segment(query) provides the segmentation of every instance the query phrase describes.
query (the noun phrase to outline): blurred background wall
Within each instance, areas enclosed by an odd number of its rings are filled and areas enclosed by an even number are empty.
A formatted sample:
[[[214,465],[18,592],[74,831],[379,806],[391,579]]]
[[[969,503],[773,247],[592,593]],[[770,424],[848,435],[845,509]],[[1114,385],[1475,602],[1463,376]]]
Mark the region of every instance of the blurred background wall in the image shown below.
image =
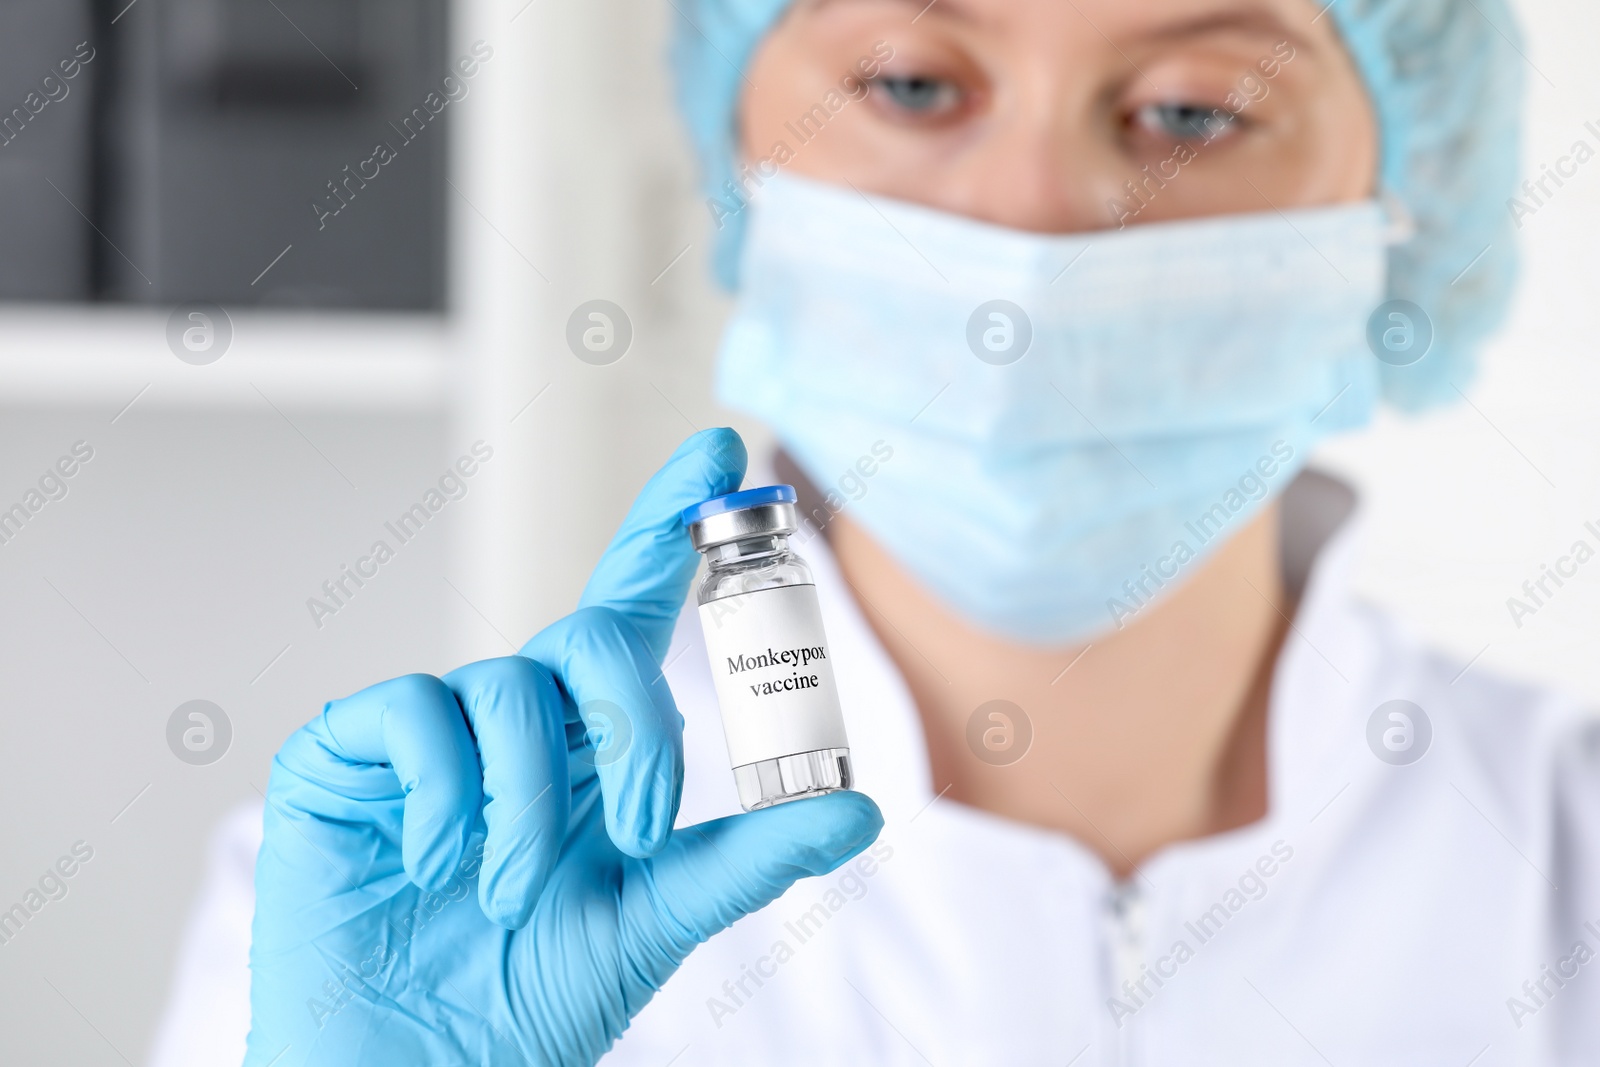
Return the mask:
[[[668,6],[631,0],[302,0],[31,1],[0,6],[0,115],[21,107],[0,157],[0,680],[0,908],[10,907],[80,840],[94,855],[0,952],[0,1058],[9,1063],[95,1065],[145,1061],[213,825],[265,787],[272,752],[326,700],[396,674],[505,653],[569,608],[638,484],[688,431],[730,420],[709,399],[709,367],[723,305],[705,281],[708,214],[696,197],[661,61]],[[1371,526],[1360,589],[1466,662],[1571,687],[1600,702],[1600,563],[1580,571],[1545,608],[1514,626],[1505,602],[1600,517],[1600,426],[1596,426],[1600,168],[1587,168],[1523,226],[1527,265],[1517,311],[1458,408],[1329,445],[1320,458],[1364,488]],[[1528,0],[1529,172],[1565,153],[1600,115],[1600,13],[1576,0]],[[595,299],[620,306],[633,335],[621,359],[580,361],[565,340],[573,312]],[[473,475],[405,542],[386,531],[481,441]],[[342,576],[381,538],[396,550],[360,587]],[[179,707],[207,700],[211,735],[181,736],[196,725]],[[21,502],[30,514],[7,527],[2,512]]]

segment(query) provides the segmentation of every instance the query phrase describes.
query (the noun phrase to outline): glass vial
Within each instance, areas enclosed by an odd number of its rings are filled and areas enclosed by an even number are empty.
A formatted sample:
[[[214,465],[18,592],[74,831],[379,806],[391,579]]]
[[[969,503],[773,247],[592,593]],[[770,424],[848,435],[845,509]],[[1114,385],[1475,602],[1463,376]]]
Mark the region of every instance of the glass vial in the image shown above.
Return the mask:
[[[696,593],[701,622],[741,805],[746,811],[852,787],[853,777],[841,709],[812,573],[806,563],[789,548],[788,537],[799,529],[794,488],[777,484],[721,496],[686,509],[681,515],[695,547],[707,558],[707,569]]]

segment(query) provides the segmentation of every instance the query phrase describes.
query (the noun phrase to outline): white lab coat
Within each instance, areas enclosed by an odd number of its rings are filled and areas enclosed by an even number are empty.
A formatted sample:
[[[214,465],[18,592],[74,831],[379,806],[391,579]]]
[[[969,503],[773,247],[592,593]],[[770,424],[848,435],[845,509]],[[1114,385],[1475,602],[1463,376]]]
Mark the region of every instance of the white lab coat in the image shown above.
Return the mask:
[[[1511,1064],[1600,1064],[1600,724],[1572,702],[1433,655],[1346,590],[1356,522],[1329,533],[1341,488],[1315,476],[1302,478],[1286,499],[1287,559],[1308,561],[1309,576],[1273,681],[1269,715],[1270,814],[1257,825],[1163,849],[1122,885],[1076,840],[935,797],[917,713],[903,681],[845,588],[820,536],[801,549],[815,571],[860,787],[878,800],[888,823],[877,846],[834,875],[808,880],[695,951],[603,1062],[609,1067],[796,1065],[1286,1065],[1499,1067]],[[248,1010],[249,859],[259,838],[259,813],[228,823],[182,956],[175,995],[158,1044],[155,1067],[239,1062]],[[738,811],[696,614],[685,611],[668,655],[667,675],[686,722],[685,824]],[[1398,767],[1378,760],[1366,741],[1370,714],[1391,698],[1415,702],[1432,722],[1431,746],[1418,762]]]

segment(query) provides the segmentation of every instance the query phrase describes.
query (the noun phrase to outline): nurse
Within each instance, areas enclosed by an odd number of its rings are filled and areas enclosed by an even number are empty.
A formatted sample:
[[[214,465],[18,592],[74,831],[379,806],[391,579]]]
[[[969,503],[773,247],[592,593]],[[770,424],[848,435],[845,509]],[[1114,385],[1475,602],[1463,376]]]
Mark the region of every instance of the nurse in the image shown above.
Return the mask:
[[[1600,1040],[1600,736],[1572,704],[1442,660],[1347,594],[1353,494],[1303,465],[1318,439],[1363,424],[1381,400],[1409,408],[1453,396],[1507,300],[1519,68],[1506,11],[1491,0],[933,0],[685,0],[676,54],[683,103],[705,170],[719,276],[738,298],[719,361],[719,397],[771,426],[783,450],[752,465],[731,430],[690,437],[644,488],[571,615],[534,637],[518,656],[389,681],[329,704],[276,757],[256,871],[248,1064],[636,1064],[1592,1063]],[[694,615],[675,630],[697,562],[678,512],[710,496],[776,480],[795,482],[818,535],[809,542],[861,788],[737,816]],[[593,709],[609,709],[603,744],[584,744]]]

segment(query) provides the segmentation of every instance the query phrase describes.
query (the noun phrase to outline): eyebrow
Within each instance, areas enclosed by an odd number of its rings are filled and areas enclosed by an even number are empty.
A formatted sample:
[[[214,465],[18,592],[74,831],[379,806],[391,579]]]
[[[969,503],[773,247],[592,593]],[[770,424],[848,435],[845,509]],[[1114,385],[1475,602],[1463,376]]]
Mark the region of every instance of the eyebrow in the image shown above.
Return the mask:
[[[842,3],[893,3],[916,11],[911,20],[915,22],[931,9],[937,9],[940,14],[963,22],[974,23],[982,21],[977,15],[969,10],[958,0],[809,0],[808,6],[814,10],[836,5]]]
[[[1167,40],[1225,33],[1241,33],[1287,38],[1297,45],[1306,44],[1305,38],[1291,29],[1275,12],[1265,8],[1254,8],[1241,11],[1221,11],[1199,15],[1183,21],[1158,27],[1146,33],[1138,35],[1141,40]]]
[[[1200,15],[1135,35],[1135,39],[1143,41],[1161,41],[1227,33],[1239,33],[1286,38],[1299,47],[1309,44],[1304,35],[1294,32],[1275,12],[1265,8],[1254,8],[1243,11],[1220,11]],[[967,8],[958,0],[809,0],[807,5],[815,10],[844,3],[889,3],[918,10],[913,21],[935,8],[944,16],[968,23],[982,22],[981,17]],[[1081,16],[1093,27],[1087,16]]]

